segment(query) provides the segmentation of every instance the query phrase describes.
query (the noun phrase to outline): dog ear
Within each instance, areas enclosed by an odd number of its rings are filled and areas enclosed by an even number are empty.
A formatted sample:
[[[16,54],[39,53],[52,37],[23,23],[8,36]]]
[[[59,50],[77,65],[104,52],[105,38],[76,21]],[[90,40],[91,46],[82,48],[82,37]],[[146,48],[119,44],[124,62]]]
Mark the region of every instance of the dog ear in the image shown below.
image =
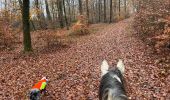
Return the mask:
[[[118,64],[117,62],[117,67],[121,72],[123,75],[125,71],[125,67],[123,61],[123,60],[119,59]]]
[[[103,60],[102,64],[101,65],[101,76],[105,75],[108,71],[109,67],[109,66],[106,60]]]

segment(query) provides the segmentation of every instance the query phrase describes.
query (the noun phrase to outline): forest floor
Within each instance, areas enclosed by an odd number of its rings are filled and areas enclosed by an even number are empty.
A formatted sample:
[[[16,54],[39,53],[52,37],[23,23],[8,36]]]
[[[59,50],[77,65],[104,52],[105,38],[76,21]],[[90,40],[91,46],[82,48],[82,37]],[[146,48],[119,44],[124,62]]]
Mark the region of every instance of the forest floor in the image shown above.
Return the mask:
[[[49,79],[49,84],[48,82],[47,89],[48,93],[42,96],[42,100],[98,100],[98,96],[99,84],[101,78],[100,75],[101,74],[100,69],[101,62],[105,59],[109,62],[110,65],[115,65],[118,59],[123,59],[125,64],[125,74],[126,88],[129,99],[136,100],[170,100],[170,71],[170,55],[157,54],[151,47],[147,45],[137,37],[134,33],[132,26],[133,18],[130,18],[116,23],[104,25],[98,29],[95,33],[84,36],[73,37],[69,42],[57,44],[53,44],[47,47],[36,48],[34,53],[27,54],[23,54],[20,49],[0,51],[0,100],[23,100],[27,98],[28,92],[32,85],[45,76]],[[36,43],[34,37],[33,39],[34,43]],[[20,44],[17,48],[21,48]],[[34,44],[33,47],[36,47]]]

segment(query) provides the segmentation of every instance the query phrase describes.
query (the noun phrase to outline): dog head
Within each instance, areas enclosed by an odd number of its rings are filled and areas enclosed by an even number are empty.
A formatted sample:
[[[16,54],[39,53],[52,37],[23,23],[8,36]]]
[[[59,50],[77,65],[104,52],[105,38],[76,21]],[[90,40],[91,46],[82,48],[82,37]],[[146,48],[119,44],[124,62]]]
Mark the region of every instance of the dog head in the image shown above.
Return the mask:
[[[31,89],[30,92],[29,96],[30,100],[40,100],[40,91],[37,89]]]
[[[99,99],[102,100],[127,100],[127,97],[125,92],[123,79],[123,75],[125,71],[125,67],[122,60],[120,58],[119,61],[118,60],[117,65],[115,69],[109,70],[109,65],[106,60],[103,60],[102,64],[101,65],[101,73],[102,79],[100,83],[99,94]]]
[[[103,76],[109,72],[109,66],[106,60],[103,60],[102,64],[101,65],[101,76]],[[121,73],[123,75],[125,71],[125,67],[123,62],[120,58],[119,60],[116,67],[117,67],[117,68]]]

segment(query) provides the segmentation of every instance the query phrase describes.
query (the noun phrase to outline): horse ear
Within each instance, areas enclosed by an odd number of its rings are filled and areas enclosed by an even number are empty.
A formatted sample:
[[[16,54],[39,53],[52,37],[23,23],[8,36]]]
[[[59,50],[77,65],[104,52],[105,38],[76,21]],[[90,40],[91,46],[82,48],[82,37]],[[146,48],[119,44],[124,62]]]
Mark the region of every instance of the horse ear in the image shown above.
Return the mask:
[[[123,61],[123,60],[119,59],[118,64],[117,62],[117,67],[120,71],[123,75],[125,71],[125,67]]]
[[[108,71],[109,67],[109,66],[106,60],[103,60],[102,64],[101,65],[101,76],[105,75]]]

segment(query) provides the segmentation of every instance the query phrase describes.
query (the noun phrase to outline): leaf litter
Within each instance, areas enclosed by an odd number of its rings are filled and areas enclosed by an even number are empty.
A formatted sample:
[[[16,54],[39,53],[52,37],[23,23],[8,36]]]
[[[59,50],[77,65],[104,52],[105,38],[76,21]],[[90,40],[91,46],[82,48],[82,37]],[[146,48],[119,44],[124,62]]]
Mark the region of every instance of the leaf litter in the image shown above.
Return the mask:
[[[55,45],[53,45],[47,49],[38,50],[34,53],[28,54],[24,54],[20,52],[21,48],[21,44],[17,50],[9,51],[8,50],[0,51],[0,91],[0,100],[21,100],[28,99],[28,91],[33,85],[35,83],[45,75],[49,80],[47,87],[47,94],[42,95],[42,100],[98,100],[98,94],[100,78],[100,65],[103,59],[108,60],[109,64],[114,66],[119,58],[123,59],[125,63],[126,67],[125,79],[126,87],[127,92],[129,99],[136,100],[147,100],[151,99],[158,100],[170,100],[170,78],[169,73],[170,63],[169,54],[163,54],[159,55],[155,53],[152,49],[145,44],[138,38],[134,34],[132,27],[133,18],[125,20],[115,24],[105,25],[94,34],[73,38],[74,41],[70,43],[66,47]]]

